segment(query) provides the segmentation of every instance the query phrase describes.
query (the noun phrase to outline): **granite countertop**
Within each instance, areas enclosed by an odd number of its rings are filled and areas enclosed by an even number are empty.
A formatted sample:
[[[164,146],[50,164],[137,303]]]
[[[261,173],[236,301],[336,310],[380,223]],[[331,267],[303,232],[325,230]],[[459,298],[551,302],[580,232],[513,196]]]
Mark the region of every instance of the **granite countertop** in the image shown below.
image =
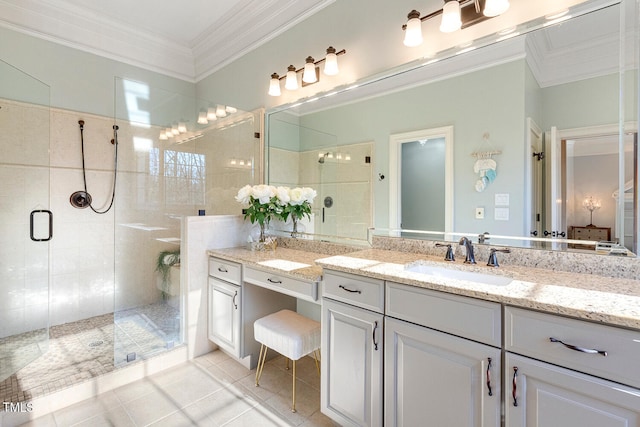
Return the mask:
[[[233,248],[209,250],[207,254],[229,261],[239,262],[249,266],[272,272],[276,274],[286,274],[294,278],[310,281],[318,282],[322,280],[322,268],[314,263],[315,259],[324,258],[328,255],[301,250],[277,247],[275,250],[257,251],[251,251],[244,248]]]
[[[297,278],[312,281],[321,281],[323,268],[361,275],[459,295],[588,320],[640,330],[640,280],[603,277],[594,274],[572,273],[530,267],[514,266],[488,267],[481,263],[474,265],[463,264],[462,261],[446,262],[439,257],[422,254],[379,249],[365,249],[333,256],[304,250],[278,247],[275,251],[252,251],[242,248],[209,250],[209,255]],[[418,264],[508,277],[513,280],[507,285],[484,284],[449,278],[439,278],[405,270],[406,264]]]
[[[442,258],[421,254],[375,249],[354,252],[349,254],[316,259],[316,264],[329,269],[362,275],[455,294],[563,315],[619,326],[640,329],[640,280],[612,278],[590,274],[562,272],[536,268],[515,266],[488,267],[484,264],[468,265],[458,261],[452,263],[444,262]],[[514,279],[507,285],[482,284],[448,278],[427,277],[422,274],[405,270],[405,266],[412,263],[504,276]]]

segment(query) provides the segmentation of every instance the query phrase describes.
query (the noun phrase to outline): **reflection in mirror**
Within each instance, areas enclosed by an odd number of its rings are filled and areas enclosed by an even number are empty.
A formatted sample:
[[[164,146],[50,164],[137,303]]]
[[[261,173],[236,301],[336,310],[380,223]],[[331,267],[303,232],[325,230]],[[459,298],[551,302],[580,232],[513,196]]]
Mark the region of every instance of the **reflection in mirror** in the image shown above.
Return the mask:
[[[367,240],[367,231],[371,224],[372,176],[372,144],[359,142],[338,144],[336,136],[330,133],[322,132],[300,125],[297,117],[284,112],[270,115],[268,134],[269,139],[268,182],[272,185],[294,187],[310,187],[318,192],[312,206],[312,220],[305,224],[305,232],[315,234],[325,239],[340,235],[342,238]]]
[[[389,158],[390,206],[389,217],[392,228],[403,230],[400,234],[404,237],[424,238],[430,235],[440,235],[442,231],[451,232],[453,223],[453,126],[444,127],[390,135]],[[410,230],[418,230],[422,232],[417,234]]]
[[[576,139],[571,130],[612,125],[614,141],[608,155],[618,159],[618,168],[612,172],[618,183],[609,189],[609,200],[614,190],[623,193],[629,178],[639,173],[625,161],[623,124],[633,132],[637,129],[638,72],[637,10],[635,1],[624,0],[618,4],[610,5],[548,26],[536,21],[536,29],[523,31],[517,36],[459,55],[452,55],[375,81],[307,104],[303,103],[268,115],[269,124],[287,115],[301,129],[331,136],[333,147],[370,140],[375,151],[373,212],[367,218],[375,218],[373,225],[378,232],[395,235],[399,232],[399,217],[394,221],[393,212],[404,209],[392,197],[394,184],[376,177],[391,174],[387,168],[392,154],[388,143],[392,135],[445,126],[453,126],[455,130],[452,186],[454,190],[451,237],[490,232],[492,244],[555,249],[594,251],[596,241],[591,241],[589,249],[579,248],[585,241],[567,241],[570,227],[585,226],[590,223],[579,217],[566,218],[568,206],[584,215],[583,194],[574,189],[571,202],[550,191],[561,189],[561,182],[550,175],[563,157],[552,155],[552,140]],[[611,229],[611,240],[631,241],[630,249],[637,245],[638,209],[628,209],[628,227],[624,222],[625,200],[620,197],[615,209],[615,219],[606,221]],[[474,168],[475,158],[471,156],[483,143],[486,134],[492,150],[499,151],[493,158],[496,163],[494,180],[480,193],[475,187],[479,177]],[[287,164],[271,162],[268,170],[287,168]],[[589,178],[594,188],[600,174],[591,173]],[[477,208],[484,210],[484,218],[476,218]],[[627,152],[627,156],[637,158],[637,154]],[[594,157],[596,164],[605,164]]]

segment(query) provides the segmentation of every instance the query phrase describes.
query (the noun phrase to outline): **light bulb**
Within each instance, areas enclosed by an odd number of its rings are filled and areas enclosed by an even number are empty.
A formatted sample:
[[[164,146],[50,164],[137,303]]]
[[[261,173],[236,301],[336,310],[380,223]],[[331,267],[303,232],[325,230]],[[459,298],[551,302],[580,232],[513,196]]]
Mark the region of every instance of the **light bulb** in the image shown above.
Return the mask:
[[[494,17],[502,14],[508,10],[510,5],[508,0],[486,0],[484,9],[483,14],[488,17]]]
[[[415,47],[420,45],[423,41],[421,26],[420,14],[417,10],[412,10],[408,15],[408,21],[406,25],[405,37],[403,42],[405,46],[411,47]]]
[[[294,90],[298,89],[297,75],[295,66],[291,65],[290,65],[287,72],[286,76],[285,85],[285,89],[290,90]]]
[[[280,96],[281,94],[279,79],[279,75],[276,73],[272,73],[268,93],[271,96]]]
[[[306,83],[315,83],[317,80],[315,68],[315,61],[313,57],[310,56],[306,58],[306,62],[304,68],[303,76],[302,80]]]
[[[440,32],[448,33],[456,31],[461,28],[461,14],[460,5],[457,0],[450,0],[445,3],[443,8],[443,12],[442,19],[440,27]]]
[[[337,75],[339,71],[338,67],[336,49],[331,46],[327,50],[327,55],[325,58],[324,74],[329,75]]]

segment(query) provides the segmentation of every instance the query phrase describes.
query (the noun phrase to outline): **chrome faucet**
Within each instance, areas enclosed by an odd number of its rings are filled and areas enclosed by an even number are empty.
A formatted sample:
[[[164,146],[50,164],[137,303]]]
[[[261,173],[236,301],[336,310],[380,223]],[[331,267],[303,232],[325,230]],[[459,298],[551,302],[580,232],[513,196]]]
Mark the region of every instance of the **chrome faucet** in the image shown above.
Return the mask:
[[[435,246],[438,247],[447,247],[446,255],[445,256],[444,260],[447,261],[455,261],[454,253],[451,244],[446,244],[436,243]]]
[[[464,263],[475,264],[476,264],[474,253],[474,249],[471,240],[466,237],[462,237],[459,242],[459,245],[464,245],[466,250],[466,255]]]
[[[478,235],[478,242],[479,244],[483,244],[488,240],[490,239],[489,234],[491,233],[487,232],[485,232],[483,233]]]
[[[490,251],[489,260],[488,258],[487,266],[495,267],[499,267],[498,261],[497,259],[496,252],[509,253],[511,251],[507,248],[503,249],[499,249],[491,248]]]

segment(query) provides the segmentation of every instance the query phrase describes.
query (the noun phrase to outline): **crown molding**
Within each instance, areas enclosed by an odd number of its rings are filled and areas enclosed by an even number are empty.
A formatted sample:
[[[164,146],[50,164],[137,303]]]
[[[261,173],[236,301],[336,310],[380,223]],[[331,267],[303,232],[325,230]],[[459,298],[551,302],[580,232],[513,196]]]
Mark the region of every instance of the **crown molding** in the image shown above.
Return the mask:
[[[186,44],[176,42],[168,38],[122,23],[115,19],[94,13],[87,9],[76,7],[64,1],[44,0],[0,0],[0,26],[58,44],[194,83],[209,75],[243,55],[277,36],[336,0],[241,0],[228,12],[221,16],[197,37]]]

